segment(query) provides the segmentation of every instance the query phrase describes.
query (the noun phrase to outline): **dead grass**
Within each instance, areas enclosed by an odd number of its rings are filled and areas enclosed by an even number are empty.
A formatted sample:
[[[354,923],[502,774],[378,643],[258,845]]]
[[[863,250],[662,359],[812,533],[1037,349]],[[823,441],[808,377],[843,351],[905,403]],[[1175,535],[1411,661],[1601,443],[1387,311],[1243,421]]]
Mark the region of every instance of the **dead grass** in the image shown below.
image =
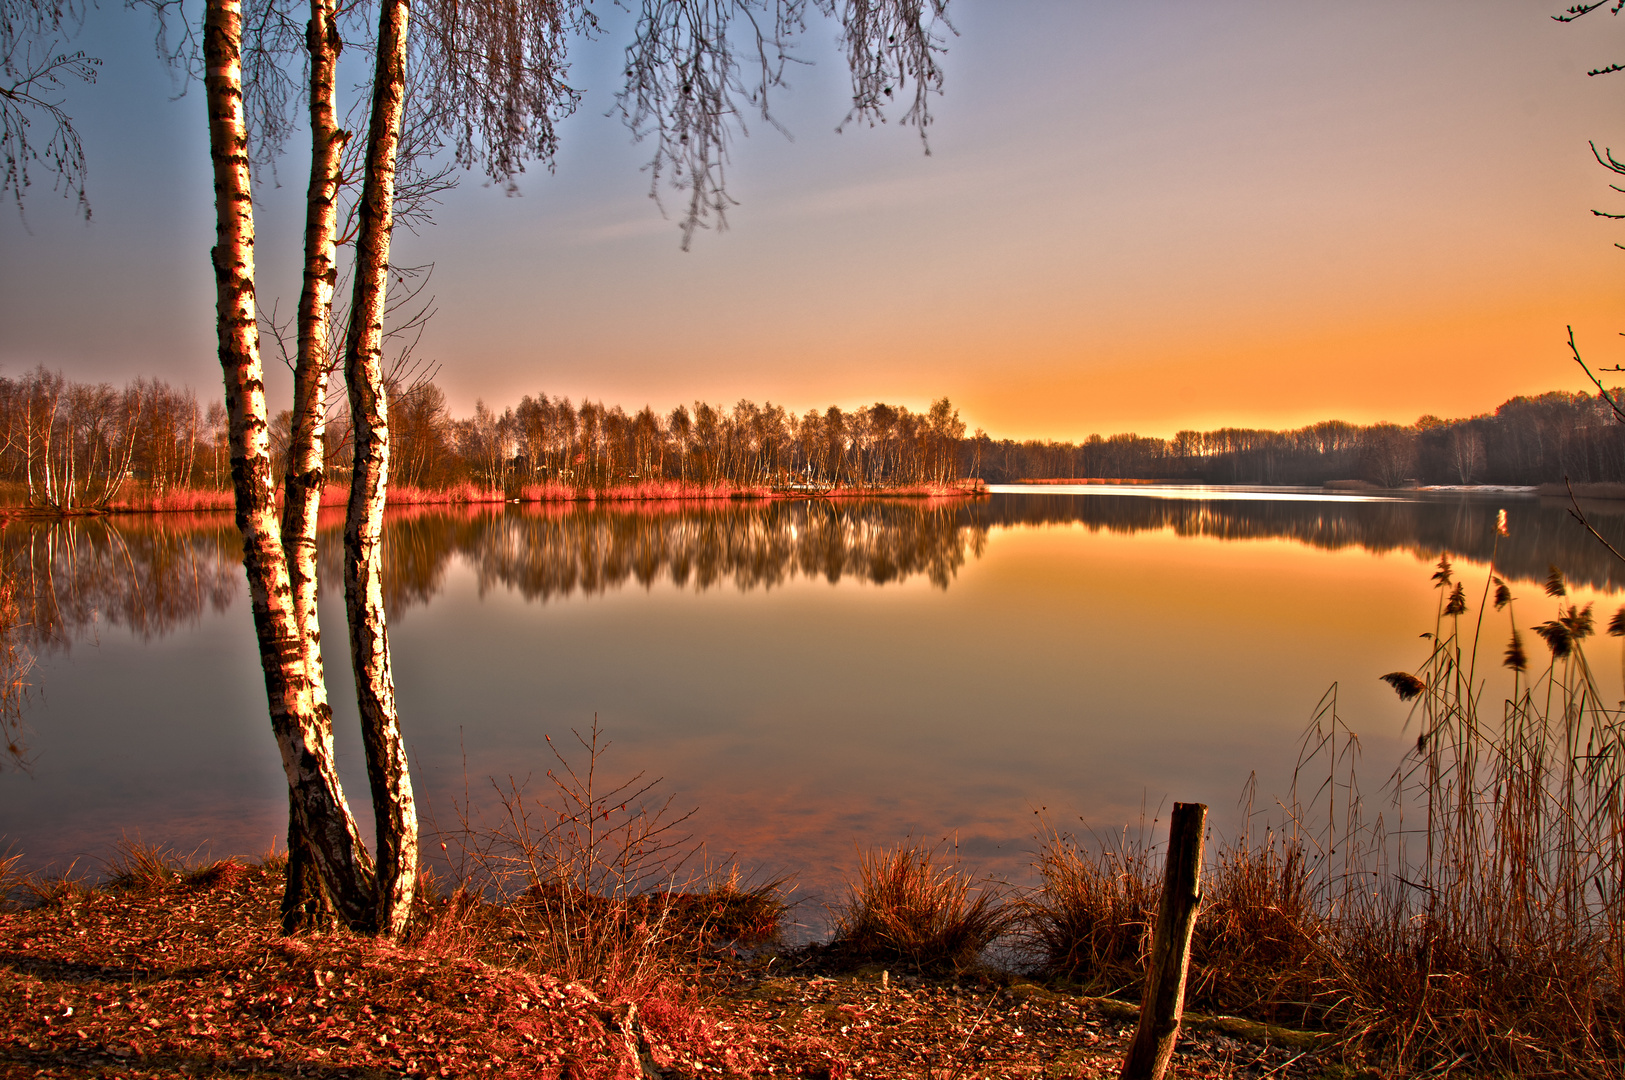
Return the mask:
[[[0,856],[0,913],[21,905],[25,889],[26,876],[21,869],[23,854],[8,846]]]
[[[466,481],[443,489],[429,489],[396,484],[390,485],[387,495],[387,502],[392,505],[416,504],[420,505],[501,503],[506,501],[506,497],[500,489],[485,488]]]
[[[118,497],[109,503],[107,509],[118,512],[130,512],[191,513],[211,511],[231,511],[235,509],[235,494],[230,490],[187,488],[171,488],[157,493],[144,486],[132,486],[125,488]]]
[[[960,867],[957,848],[952,848],[952,859],[944,860],[945,843],[931,846],[907,840],[893,849],[860,852],[857,881],[849,885],[848,897],[839,913],[833,948],[860,961],[901,961],[920,971],[954,971],[973,967],[986,949],[1009,929],[1016,910],[1005,902],[1002,888],[990,881],[977,882]]]
[[[596,502],[751,499],[774,497],[771,488],[765,485],[737,485],[728,481],[705,483],[660,479],[641,479],[600,486],[583,485],[578,486],[555,481],[524,485],[520,490],[520,500],[524,502]]]
[[[1160,889],[1159,870],[1144,840],[1131,840],[1126,830],[1112,842],[1082,845],[1074,838],[1046,826],[1038,855],[1039,888],[1020,900],[1020,953],[1035,971],[1080,983],[1085,992],[1101,995],[1120,994],[1142,981]]]

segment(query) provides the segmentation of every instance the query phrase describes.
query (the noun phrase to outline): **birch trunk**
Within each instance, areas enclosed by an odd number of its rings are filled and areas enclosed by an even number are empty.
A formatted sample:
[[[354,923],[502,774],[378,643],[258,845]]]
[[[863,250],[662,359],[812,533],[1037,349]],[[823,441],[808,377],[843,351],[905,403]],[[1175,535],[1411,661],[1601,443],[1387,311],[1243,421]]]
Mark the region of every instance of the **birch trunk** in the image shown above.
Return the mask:
[[[306,39],[309,67],[309,105],[312,146],[305,230],[305,260],[298,312],[298,337],[290,447],[285,478],[281,540],[288,566],[292,602],[300,637],[300,650],[319,709],[327,708],[317,609],[317,525],[324,480],[325,407],[329,372],[329,326],[336,275],[337,196],[342,152],[349,135],[337,126],[335,76],[341,45],[331,0],[312,0]],[[331,898],[321,886],[297,813],[290,813],[289,864],[282,908],[283,931],[292,933],[304,919],[323,920],[331,911]]]
[[[418,861],[416,812],[396,708],[382,590],[381,533],[388,477],[389,437],[382,357],[382,328],[386,294],[398,147],[405,102],[408,5],[404,0],[382,0],[365,169],[357,230],[353,296],[345,355],[345,370],[354,434],[354,462],[344,535],[346,608],[362,729],[376,822],[377,868],[375,882],[378,929],[393,936],[404,929],[415,889]]]
[[[330,712],[317,694],[302,656],[302,634],[294,608],[273,498],[265,397],[256,321],[254,281],[254,228],[242,89],[240,0],[207,0],[204,31],[205,83],[216,194],[217,242],[212,254],[216,280],[219,356],[223,372],[237,523],[244,540],[244,559],[272,724],[290,787],[290,802],[311,858],[342,917],[353,926],[369,927],[373,916],[365,855],[333,765]]]

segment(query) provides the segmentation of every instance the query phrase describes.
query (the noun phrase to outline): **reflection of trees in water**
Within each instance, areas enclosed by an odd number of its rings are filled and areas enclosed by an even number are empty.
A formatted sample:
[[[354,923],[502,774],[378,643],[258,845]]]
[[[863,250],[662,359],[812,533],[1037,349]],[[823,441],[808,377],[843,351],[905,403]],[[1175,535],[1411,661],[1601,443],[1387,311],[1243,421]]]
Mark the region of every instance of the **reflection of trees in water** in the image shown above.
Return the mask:
[[[206,608],[222,612],[233,604],[241,583],[241,541],[229,515],[154,515],[116,518],[68,518],[51,521],[19,520],[0,525],[0,558],[15,589],[20,617],[19,631],[32,647],[65,647],[91,627],[102,624],[123,628],[144,638],[160,637],[198,618]]]
[[[743,589],[770,588],[796,577],[822,577],[833,583],[844,578],[881,584],[924,575],[938,588],[946,588],[968,557],[981,554],[987,534],[963,501],[948,502],[810,501],[739,502],[718,506],[677,505],[568,508],[545,507],[503,512],[432,511],[391,517],[386,532],[386,582],[392,611],[429,598],[438,588],[451,554],[461,554],[475,570],[482,590],[501,584],[532,600],[600,592],[634,581],[647,587],[660,579],[702,590],[727,584]]]
[[[1480,495],[1382,499],[1364,502],[1196,500],[1117,495],[1024,494],[998,495],[974,505],[972,515],[985,526],[1077,522],[1093,529],[1125,534],[1166,529],[1185,536],[1203,536],[1227,540],[1287,539],[1329,551],[1356,546],[1372,552],[1405,551],[1427,561],[1444,552],[1457,557],[1487,562],[1493,553],[1500,574],[1515,579],[1544,582],[1550,563],[1560,567],[1571,582],[1603,589],[1625,589],[1625,568],[1570,518],[1565,501],[1522,496],[1496,500]],[[1587,504],[1587,513],[1604,536],[1625,537],[1625,503]],[[1496,542],[1495,527],[1498,509],[1508,510],[1510,534]]]
[[[1584,533],[1557,500],[1434,497],[1334,503],[1167,500],[1135,496],[1033,493],[954,501],[801,501],[406,509],[390,512],[385,533],[387,603],[393,613],[430,600],[439,590],[454,554],[472,565],[483,590],[501,584],[532,600],[596,593],[634,581],[645,586],[664,579],[683,587],[771,588],[797,577],[884,583],[920,576],[945,589],[970,558],[981,556],[992,528],[1073,523],[1117,533],[1163,530],[1227,540],[1285,539],[1328,550],[1357,547],[1374,552],[1403,551],[1429,561],[1443,552],[1484,562],[1492,553],[1496,510],[1507,507],[1511,530],[1494,551],[1498,568],[1510,578],[1541,582],[1553,562],[1576,584],[1625,590],[1625,568]],[[99,621],[150,638],[232,605],[241,588],[241,543],[228,515],[132,515],[50,521],[14,520],[0,527],[0,557],[15,583],[22,640],[32,647],[62,647]],[[330,516],[320,536],[323,590],[334,596],[341,587],[339,517]],[[1587,509],[1604,535],[1625,537],[1625,504],[1601,504]]]

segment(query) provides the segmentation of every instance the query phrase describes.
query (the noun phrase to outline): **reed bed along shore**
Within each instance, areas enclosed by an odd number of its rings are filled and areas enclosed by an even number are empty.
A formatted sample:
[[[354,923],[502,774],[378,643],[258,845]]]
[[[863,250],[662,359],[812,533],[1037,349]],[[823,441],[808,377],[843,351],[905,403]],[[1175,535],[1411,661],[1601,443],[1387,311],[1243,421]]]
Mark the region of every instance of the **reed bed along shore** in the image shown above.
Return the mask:
[[[470,505],[516,503],[578,503],[663,502],[824,498],[955,498],[985,494],[986,485],[978,480],[890,485],[736,484],[726,481],[705,483],[670,480],[631,480],[607,485],[579,486],[557,482],[526,484],[510,490],[488,488],[465,482],[438,489],[391,484],[386,498],[389,505]],[[235,510],[234,494],[226,489],[169,488],[159,492],[138,486],[127,488],[102,507],[84,509],[80,513],[196,513]],[[325,508],[347,506],[350,490],[343,484],[325,485],[320,504]],[[1,511],[29,512],[25,493],[0,491]],[[58,514],[56,509],[35,512]],[[280,505],[282,494],[279,488],[276,499]]]

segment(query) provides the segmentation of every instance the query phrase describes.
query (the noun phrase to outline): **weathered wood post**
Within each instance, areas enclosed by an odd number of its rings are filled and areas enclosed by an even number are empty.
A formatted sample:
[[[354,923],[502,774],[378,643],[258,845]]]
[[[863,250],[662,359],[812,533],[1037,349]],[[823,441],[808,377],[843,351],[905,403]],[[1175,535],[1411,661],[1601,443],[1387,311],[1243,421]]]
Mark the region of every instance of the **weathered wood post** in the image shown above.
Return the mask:
[[[1163,893],[1158,912],[1138,1026],[1121,1071],[1120,1080],[1162,1080],[1172,1055],[1182,1015],[1191,940],[1201,895],[1201,873],[1206,804],[1176,803],[1172,814]]]

